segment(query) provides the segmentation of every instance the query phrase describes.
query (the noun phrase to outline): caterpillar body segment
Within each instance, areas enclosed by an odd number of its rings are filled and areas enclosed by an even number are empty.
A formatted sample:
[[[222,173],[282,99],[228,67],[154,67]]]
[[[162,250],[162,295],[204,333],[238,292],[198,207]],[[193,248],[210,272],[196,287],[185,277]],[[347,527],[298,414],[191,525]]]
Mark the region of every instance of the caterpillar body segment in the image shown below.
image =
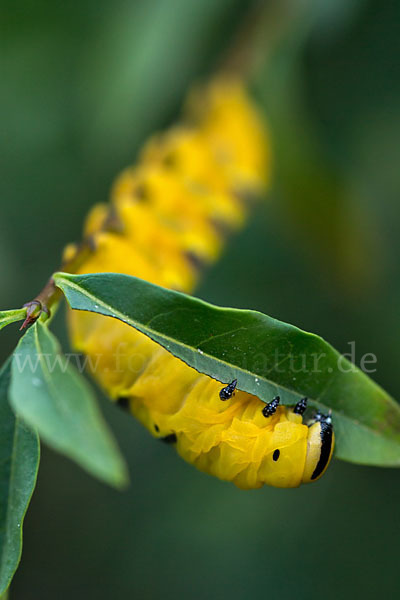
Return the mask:
[[[268,184],[270,163],[268,138],[261,118],[249,99],[240,81],[222,77],[190,94],[182,122],[165,133],[152,138],[141,153],[138,164],[123,171],[112,188],[110,205],[95,205],[88,218],[84,233],[91,249],[77,273],[116,272],[135,276],[165,287],[192,294],[204,267],[213,263],[220,256],[227,234],[243,225],[248,209],[248,200],[259,197]],[[294,487],[320,476],[329,462],[334,440],[321,420],[309,428],[303,421],[301,406],[296,410],[277,404],[263,413],[264,402],[238,389],[233,381],[221,398],[221,383],[198,373],[145,336],[121,322],[91,313],[73,311],[69,318],[72,342],[76,349],[87,355],[90,369],[111,398],[127,407],[153,436],[173,444],[180,456],[200,469],[245,489],[256,488],[266,484],[282,487]],[[66,258],[74,254],[74,248],[71,244],[65,251]]]
[[[185,382],[180,377],[175,386],[172,377],[165,383],[165,393],[161,392],[157,371],[166,372],[160,365],[160,356],[149,372],[148,379],[139,378],[129,394],[131,410],[154,436],[162,438],[174,436],[177,452],[186,460],[204,471],[235,484],[242,489],[258,488],[265,484],[277,487],[296,487],[303,483],[315,481],[326,469],[332,453],[333,443],[329,444],[329,452],[327,461],[323,455],[324,440],[321,436],[321,421],[315,421],[309,426],[303,422],[303,416],[295,412],[293,407],[277,406],[275,411],[266,418],[262,412],[263,403],[256,397],[238,390],[235,396],[222,402],[219,396],[221,384],[205,376],[193,373],[193,379]],[[322,458],[321,472],[314,474]]]

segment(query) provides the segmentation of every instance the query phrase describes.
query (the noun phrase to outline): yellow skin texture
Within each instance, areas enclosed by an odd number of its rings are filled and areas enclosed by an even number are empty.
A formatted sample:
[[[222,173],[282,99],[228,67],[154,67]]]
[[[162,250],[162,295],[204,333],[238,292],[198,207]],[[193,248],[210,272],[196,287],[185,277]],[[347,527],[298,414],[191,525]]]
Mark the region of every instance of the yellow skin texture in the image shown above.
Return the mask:
[[[165,134],[152,138],[145,147],[137,166],[126,169],[117,179],[111,193],[112,210],[105,204],[94,206],[87,220],[84,235],[91,238],[94,249],[78,273],[117,272],[137,276],[162,286],[192,293],[199,276],[198,264],[209,264],[218,258],[223,245],[222,230],[235,230],[243,224],[246,214],[246,197],[259,195],[265,188],[269,178],[269,147],[264,126],[239,81],[218,77],[208,88],[197,90],[190,95],[187,105],[188,123],[173,127]],[[88,356],[92,372],[113,399],[126,398],[132,412],[156,438],[176,434],[176,450],[186,460],[204,471],[245,489],[261,487],[264,483],[279,487],[296,487],[303,481],[310,430],[290,408],[279,407],[273,416],[266,418],[262,415],[263,401],[239,390],[230,400],[222,402],[219,397],[222,384],[192,369],[145,336],[117,320],[77,311],[70,314],[70,330],[73,345]],[[314,436],[307,474],[308,481],[319,457],[318,436]],[[68,246],[64,256],[69,259],[74,255],[74,246]],[[279,460],[273,461],[272,454],[277,449],[281,450]]]

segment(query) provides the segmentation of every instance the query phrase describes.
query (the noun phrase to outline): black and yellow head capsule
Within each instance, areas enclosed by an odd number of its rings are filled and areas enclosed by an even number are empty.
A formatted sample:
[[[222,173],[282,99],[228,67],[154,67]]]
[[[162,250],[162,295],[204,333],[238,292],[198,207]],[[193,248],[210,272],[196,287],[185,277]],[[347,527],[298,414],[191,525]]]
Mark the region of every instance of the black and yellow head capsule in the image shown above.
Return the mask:
[[[331,459],[334,447],[334,443],[335,439],[332,424],[331,414],[325,415],[317,412],[312,422],[309,426],[309,430],[307,442],[307,451],[305,465],[302,480],[303,483],[313,482],[323,475]]]
[[[227,400],[231,399],[236,389],[237,383],[237,379],[235,379],[230,383],[226,386],[227,387],[222,388],[219,394],[220,399],[224,401]]]
[[[262,415],[263,413],[264,417],[268,417],[274,414],[276,411],[280,401],[280,397],[276,396],[272,401],[266,404],[262,410]]]

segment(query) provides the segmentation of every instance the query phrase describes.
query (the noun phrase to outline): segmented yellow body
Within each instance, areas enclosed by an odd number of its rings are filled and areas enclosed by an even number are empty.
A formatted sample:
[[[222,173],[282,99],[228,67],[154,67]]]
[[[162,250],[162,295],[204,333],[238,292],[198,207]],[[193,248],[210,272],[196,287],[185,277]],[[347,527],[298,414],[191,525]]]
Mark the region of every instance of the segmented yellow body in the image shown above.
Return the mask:
[[[189,98],[185,121],[165,133],[150,140],[143,152],[137,165],[124,171],[113,186],[111,206],[100,205],[91,210],[84,235],[90,236],[94,248],[78,272],[118,272],[136,276],[160,285],[191,293],[198,279],[201,266],[215,261],[221,250],[224,232],[241,226],[246,217],[246,198],[259,196],[267,187],[269,166],[269,147],[264,125],[239,81],[219,78],[206,88],[194,91]],[[244,488],[257,488],[265,483],[282,487],[298,486],[303,480],[310,430],[291,409],[280,407],[272,417],[265,418],[260,411],[264,405],[258,398],[239,391],[229,401],[223,402],[219,399],[220,383],[195,371],[140,333],[117,321],[88,313],[75,312],[69,316],[73,346],[90,356],[93,373],[114,400],[122,400],[154,436],[173,441],[182,457],[202,470]],[[318,443],[316,439],[309,480],[318,461]],[[65,253],[70,257],[75,251],[70,246]]]

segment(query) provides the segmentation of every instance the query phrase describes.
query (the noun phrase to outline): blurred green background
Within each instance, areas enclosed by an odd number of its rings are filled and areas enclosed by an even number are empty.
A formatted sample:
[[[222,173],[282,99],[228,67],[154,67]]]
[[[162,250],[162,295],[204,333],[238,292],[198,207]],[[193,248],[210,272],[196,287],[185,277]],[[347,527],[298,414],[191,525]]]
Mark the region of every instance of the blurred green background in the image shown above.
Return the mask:
[[[252,76],[253,90],[269,119],[275,155],[274,184],[267,202],[257,208],[246,230],[232,240],[222,260],[207,276],[198,295],[216,303],[257,309],[322,335],[345,353],[351,340],[356,342],[357,359],[366,352],[376,353],[379,367],[373,377],[396,398],[400,398],[399,361],[400,248],[398,243],[400,175],[400,4],[394,0],[305,0],[301,1],[179,0],[82,0],[78,3],[23,0],[2,2],[1,117],[0,286],[2,308],[16,307],[35,296],[51,272],[58,267],[61,250],[68,241],[79,239],[84,216],[93,203],[106,200],[114,176],[132,160],[147,134],[174,121],[189,84],[211,73],[249,15],[255,13],[258,65]],[[316,599],[397,597],[398,587],[400,476],[397,470],[360,467],[335,461],[319,483],[296,490],[264,489],[246,492],[198,472],[175,456],[174,450],[154,441],[141,426],[102,398],[102,406],[128,459],[132,483],[127,493],[117,493],[92,479],[67,460],[44,448],[38,483],[25,523],[23,559],[11,592],[12,600],[114,598],[164,599],[221,597],[236,600],[252,597]],[[17,326],[1,331],[1,359],[8,355],[18,339]],[[54,327],[68,347],[62,316],[60,312]]]

